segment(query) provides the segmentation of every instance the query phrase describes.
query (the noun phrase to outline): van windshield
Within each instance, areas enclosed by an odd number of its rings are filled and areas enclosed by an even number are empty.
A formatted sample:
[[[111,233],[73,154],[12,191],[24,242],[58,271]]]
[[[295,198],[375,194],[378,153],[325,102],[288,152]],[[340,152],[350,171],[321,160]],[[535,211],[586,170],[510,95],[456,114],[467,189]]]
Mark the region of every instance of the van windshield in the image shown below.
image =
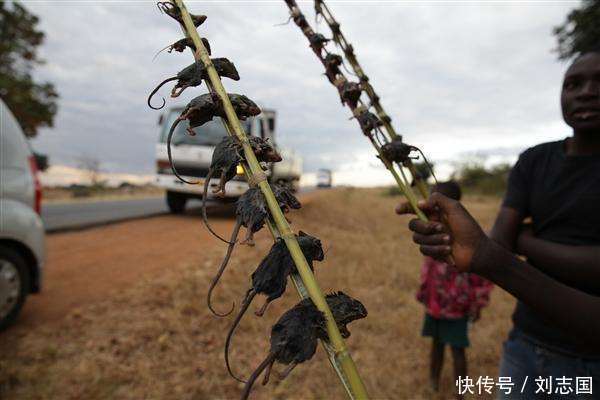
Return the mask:
[[[195,136],[190,136],[185,129],[190,125],[187,120],[181,121],[176,128],[173,135],[172,140],[172,145],[196,145],[213,146],[219,143],[227,133],[222,123],[218,117],[206,123],[199,127],[193,129],[196,134]],[[180,112],[171,112],[164,122],[161,135],[161,142],[166,143],[167,138],[170,127],[180,114]],[[250,131],[251,119],[241,122],[244,129],[248,134]]]

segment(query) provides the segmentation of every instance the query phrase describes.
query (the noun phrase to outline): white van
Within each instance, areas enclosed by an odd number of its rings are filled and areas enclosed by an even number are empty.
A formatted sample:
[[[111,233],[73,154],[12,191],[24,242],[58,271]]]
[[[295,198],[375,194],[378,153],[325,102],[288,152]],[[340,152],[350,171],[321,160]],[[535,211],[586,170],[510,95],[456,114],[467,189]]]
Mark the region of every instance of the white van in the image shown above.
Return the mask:
[[[18,123],[4,102],[0,99],[0,331],[15,321],[28,293],[38,293],[41,287],[42,271],[45,260],[45,239],[44,228],[40,217],[41,205],[41,187],[37,175],[37,167],[28,143]]]

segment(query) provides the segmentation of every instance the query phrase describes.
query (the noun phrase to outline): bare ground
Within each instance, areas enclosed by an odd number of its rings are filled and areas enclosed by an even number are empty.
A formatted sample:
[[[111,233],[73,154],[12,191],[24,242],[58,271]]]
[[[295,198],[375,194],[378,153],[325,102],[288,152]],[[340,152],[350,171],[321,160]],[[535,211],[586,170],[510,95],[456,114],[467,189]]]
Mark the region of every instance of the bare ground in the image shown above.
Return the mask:
[[[83,231],[48,236],[49,257],[42,294],[30,297],[16,326],[0,335],[0,398],[33,399],[168,399],[238,398],[241,386],[227,375],[222,358],[223,341],[231,319],[214,318],[205,307],[206,287],[226,247],[207,233],[197,212],[182,216],[162,216]],[[381,190],[343,189],[304,194],[302,211],[292,213],[293,227],[319,236],[328,250],[326,261],[316,265],[317,277],[324,291],[342,289],[363,302],[369,311],[369,317],[350,326],[349,347],[372,398],[451,398],[453,387],[449,359],[446,363],[441,394],[436,395],[427,388],[429,341],[420,337],[423,309],[414,299],[421,259],[406,228],[406,217],[393,216],[393,207],[400,198],[384,196]],[[490,305],[470,333],[472,345],[468,352],[470,376],[496,376],[501,344],[510,325],[509,317],[514,302],[509,295],[496,287]],[[314,359],[297,368],[287,380],[256,387],[253,398],[345,398],[336,377],[320,349]],[[291,285],[287,294],[273,305],[262,320],[248,312],[234,340],[232,357],[235,370],[246,377],[267,353],[269,328],[282,312],[298,301]],[[216,294],[217,305],[224,310],[233,298],[238,304],[249,283],[249,275],[272,243],[267,231],[259,232],[256,248],[239,246]],[[465,203],[484,226],[489,227],[500,203],[494,198],[471,197]],[[232,213],[222,213],[210,219],[217,231],[227,236],[233,222]]]

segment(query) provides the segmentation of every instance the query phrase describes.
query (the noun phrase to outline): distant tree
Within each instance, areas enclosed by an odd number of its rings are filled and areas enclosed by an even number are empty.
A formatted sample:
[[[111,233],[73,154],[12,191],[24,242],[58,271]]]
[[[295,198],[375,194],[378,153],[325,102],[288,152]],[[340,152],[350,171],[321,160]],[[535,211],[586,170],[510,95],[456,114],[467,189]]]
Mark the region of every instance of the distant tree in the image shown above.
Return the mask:
[[[560,60],[567,60],[593,49],[598,49],[600,45],[600,0],[582,0],[581,7],[573,10],[568,14],[565,22],[561,25],[554,28],[554,33],[557,37],[558,47],[555,49]]]
[[[52,127],[57,108],[56,101],[58,95],[52,83],[46,82],[40,83],[34,82],[31,74],[34,67],[45,62],[37,57],[37,47],[44,41],[44,33],[37,29],[38,17],[28,12],[21,4],[14,2],[0,1],[0,95],[20,124],[26,136],[33,137],[37,134],[38,128],[46,126]]]
[[[106,181],[101,179],[101,162],[96,158],[92,156],[80,156],[78,162],[78,167],[84,170],[89,180],[90,186],[94,188],[100,188],[105,187]]]
[[[460,164],[454,174],[452,175],[452,179],[457,181],[466,192],[478,193],[492,195],[498,195],[503,194],[506,189],[509,173],[511,168],[509,164],[499,164],[487,169],[481,161],[473,161]]]

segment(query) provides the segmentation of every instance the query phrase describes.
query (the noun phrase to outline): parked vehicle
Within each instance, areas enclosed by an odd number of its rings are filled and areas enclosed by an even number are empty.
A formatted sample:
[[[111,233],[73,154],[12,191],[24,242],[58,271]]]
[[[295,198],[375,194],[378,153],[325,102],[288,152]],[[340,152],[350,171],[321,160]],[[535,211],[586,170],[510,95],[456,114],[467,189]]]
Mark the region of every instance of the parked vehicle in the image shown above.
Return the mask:
[[[317,172],[317,187],[322,188],[328,188],[332,186],[332,171],[328,169],[319,169]]]
[[[170,108],[159,120],[160,133],[158,142],[156,146],[156,185],[166,189],[166,201],[171,213],[183,213],[187,200],[192,198],[201,199],[204,180],[207,175],[214,147],[227,133],[221,121],[216,119],[194,129],[196,135],[191,136],[184,131],[189,125],[187,121],[182,121],[177,127],[172,138],[171,147],[174,164],[179,174],[187,180],[200,182],[200,185],[190,185],[180,181],[172,172],[168,158],[166,143],[168,132],[172,124],[184,108]],[[302,172],[302,160],[290,150],[277,145],[275,140],[276,112],[268,109],[264,109],[260,115],[242,122],[245,131],[249,134],[267,139],[272,143],[283,157],[283,161],[268,166],[267,172],[269,181],[287,184],[296,189]],[[240,166],[237,176],[226,184],[226,195],[224,199],[214,197],[209,189],[209,198],[225,201],[234,201],[249,188]],[[209,188],[217,187],[218,182],[218,176],[209,182]]]
[[[0,330],[6,328],[15,320],[29,293],[38,293],[41,287],[42,273],[45,258],[45,243],[44,228],[40,217],[41,205],[41,187],[37,175],[36,163],[27,141],[18,123],[4,102],[0,101],[0,173],[2,180],[0,187],[0,245]]]

